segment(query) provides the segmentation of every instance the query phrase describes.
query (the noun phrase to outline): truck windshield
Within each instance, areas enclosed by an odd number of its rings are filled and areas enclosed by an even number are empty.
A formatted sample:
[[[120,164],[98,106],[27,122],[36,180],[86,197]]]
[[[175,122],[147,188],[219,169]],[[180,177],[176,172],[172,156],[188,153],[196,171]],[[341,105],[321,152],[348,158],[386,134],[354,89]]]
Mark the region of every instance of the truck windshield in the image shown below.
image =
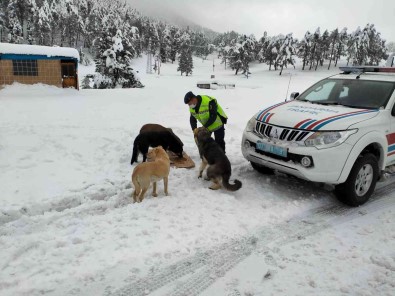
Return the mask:
[[[379,81],[374,81],[355,79],[324,79],[311,87],[295,99],[302,101],[308,101],[314,103],[326,105],[342,105],[357,108],[378,109],[382,107],[385,107],[395,87],[395,82]]]

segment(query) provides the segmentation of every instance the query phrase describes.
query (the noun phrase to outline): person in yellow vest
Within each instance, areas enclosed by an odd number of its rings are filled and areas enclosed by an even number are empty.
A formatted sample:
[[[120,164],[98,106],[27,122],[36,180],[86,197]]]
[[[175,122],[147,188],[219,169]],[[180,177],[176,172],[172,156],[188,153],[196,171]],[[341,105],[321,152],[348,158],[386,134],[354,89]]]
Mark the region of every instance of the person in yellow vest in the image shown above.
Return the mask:
[[[215,98],[205,95],[196,95],[189,91],[184,98],[184,103],[188,104],[190,113],[190,123],[192,130],[197,129],[197,120],[209,131],[214,133],[215,140],[224,151],[225,153],[225,143],[224,139],[225,135],[225,130],[224,126],[227,122],[227,116]]]

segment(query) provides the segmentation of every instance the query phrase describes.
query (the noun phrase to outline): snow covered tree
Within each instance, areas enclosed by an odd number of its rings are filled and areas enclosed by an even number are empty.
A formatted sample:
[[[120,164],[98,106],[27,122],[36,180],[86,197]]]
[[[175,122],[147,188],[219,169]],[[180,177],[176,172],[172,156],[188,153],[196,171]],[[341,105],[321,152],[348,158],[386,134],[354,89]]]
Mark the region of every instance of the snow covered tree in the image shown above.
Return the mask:
[[[349,36],[347,44],[347,65],[349,64],[350,60],[354,63],[355,59],[357,53],[358,47],[358,43],[359,35],[361,34],[361,30],[359,26],[358,26],[356,30]]]
[[[307,31],[304,36],[304,38],[300,43],[298,47],[297,53],[300,58],[301,58],[303,63],[302,70],[304,70],[306,65],[309,63],[309,57],[311,49],[312,39],[313,35],[308,31]]]
[[[171,32],[169,26],[166,25],[158,32],[160,37],[160,58],[161,62],[166,63],[167,61],[170,57],[172,40],[171,36]]]
[[[32,28],[34,12],[35,6],[36,8],[35,0],[9,0],[8,5],[6,9],[7,20],[6,25],[8,29],[9,34],[8,38],[8,42],[13,43],[33,43],[32,32]],[[24,36],[23,28],[25,25],[26,31],[26,36]]]
[[[330,47],[329,61],[328,70],[330,69],[331,64],[335,57],[335,49],[337,45],[339,37],[339,33],[337,28],[333,31],[332,31],[329,37]]]
[[[190,35],[186,32],[181,36],[181,44],[180,49],[181,51],[179,59],[179,64],[177,70],[181,72],[181,76],[184,72],[185,73],[187,77],[189,74],[192,74],[193,65],[192,56],[192,52]]]
[[[179,29],[173,26],[170,30],[171,37],[170,52],[170,59],[172,62],[173,64],[176,59],[176,55],[180,52],[181,40],[181,34]]]
[[[309,64],[310,64],[309,70],[311,70],[313,66],[315,61],[319,55],[319,53],[317,54],[318,49],[320,41],[320,28],[318,27],[313,35],[313,36],[311,40],[312,43],[311,48],[309,60]]]
[[[5,0],[0,2],[0,30],[3,35],[6,28],[6,8],[8,5],[8,0]],[[1,37],[3,36],[0,36],[0,42],[2,42]]]
[[[196,55],[196,56],[206,59],[212,48],[212,46],[209,46],[209,43],[207,38],[204,34],[203,32],[198,32],[193,35],[193,39],[192,46]]]
[[[147,51],[148,52],[154,55],[158,52],[159,52],[159,47],[160,43],[159,36],[157,28],[157,24],[149,20],[146,20],[144,29],[142,33],[142,37],[143,39],[144,45]]]
[[[288,63],[294,66],[295,62],[293,57],[296,53],[296,50],[294,46],[294,41],[292,36],[292,32],[291,34],[286,35],[278,51],[278,53],[276,63],[281,69],[279,75],[281,75],[284,67],[287,67]]]
[[[348,39],[347,28],[343,28],[341,32],[339,33],[337,45],[335,48],[335,54],[334,52],[335,60],[335,68],[337,65],[337,63],[341,56],[344,54]]]
[[[353,62],[353,64],[360,65],[366,64],[367,60],[368,51],[370,46],[370,37],[373,32],[374,35],[373,29],[375,32],[374,26],[372,27],[368,24],[359,34],[357,37],[357,40],[355,56]]]
[[[126,88],[143,87],[140,81],[136,78],[136,74],[131,65],[133,55],[124,47],[123,42],[124,38],[121,31],[117,29],[116,35],[110,39],[107,35],[101,39],[100,49],[106,49],[103,51],[99,51],[99,59],[96,60],[97,64],[96,70],[99,74],[95,76],[95,81],[94,88],[114,88],[119,87]],[[107,47],[110,43],[111,47]]]
[[[249,73],[249,63],[253,60],[255,45],[256,41],[253,35],[248,36],[244,35],[239,37],[238,41],[235,43],[230,52],[231,55],[230,60],[230,65],[232,69],[236,71],[234,75],[237,75],[240,69],[244,75]]]
[[[328,55],[328,50],[330,43],[329,34],[327,30],[325,30],[321,37],[320,36],[319,41],[317,45],[315,54],[316,60],[315,58],[316,62],[315,70],[317,70],[318,66],[318,65],[323,66],[324,60],[327,59]]]
[[[385,47],[385,41],[381,39],[380,34],[376,30],[373,24],[367,24],[362,31],[358,26],[356,31],[350,36],[347,49],[348,55],[348,64],[351,59],[352,65],[361,65],[365,64],[372,65],[378,65],[383,58],[384,60],[386,56]]]
[[[265,63],[269,65],[269,71],[271,70],[272,64],[274,67],[276,71],[277,69],[277,62],[276,64],[277,59],[278,51],[280,47],[280,43],[283,38],[283,36],[281,35],[277,35],[279,36],[276,36],[269,38],[269,42],[267,47],[266,48],[265,59]]]
[[[395,52],[395,42],[390,42],[388,43],[387,43],[386,47],[386,51],[389,53]]]
[[[53,29],[54,22],[50,4],[47,0],[43,0],[41,5],[37,9],[34,18],[34,36],[37,44],[51,46],[51,33]]]
[[[260,63],[265,62],[265,54],[269,43],[269,39],[267,35],[267,32],[264,32],[264,34],[259,40],[256,44],[255,50],[256,54],[256,58]]]
[[[379,65],[379,64],[382,59],[386,60],[387,58],[385,40],[382,40],[380,36],[381,34],[374,29],[374,25],[372,23],[371,28],[369,35],[369,41],[370,39],[367,55],[368,58],[367,63],[369,65]]]

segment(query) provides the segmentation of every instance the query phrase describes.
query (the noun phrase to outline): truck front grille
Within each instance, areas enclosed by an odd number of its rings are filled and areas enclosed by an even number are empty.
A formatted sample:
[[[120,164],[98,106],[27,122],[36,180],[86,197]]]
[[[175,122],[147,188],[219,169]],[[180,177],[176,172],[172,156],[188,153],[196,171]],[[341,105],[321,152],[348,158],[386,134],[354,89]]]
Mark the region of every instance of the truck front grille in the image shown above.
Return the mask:
[[[255,132],[260,135],[265,137],[278,139],[282,141],[288,141],[288,142],[292,141],[297,142],[305,140],[309,134],[312,134],[313,132],[306,131],[302,130],[285,128],[279,127],[272,125],[267,124],[259,121],[257,121],[256,124],[255,128]]]

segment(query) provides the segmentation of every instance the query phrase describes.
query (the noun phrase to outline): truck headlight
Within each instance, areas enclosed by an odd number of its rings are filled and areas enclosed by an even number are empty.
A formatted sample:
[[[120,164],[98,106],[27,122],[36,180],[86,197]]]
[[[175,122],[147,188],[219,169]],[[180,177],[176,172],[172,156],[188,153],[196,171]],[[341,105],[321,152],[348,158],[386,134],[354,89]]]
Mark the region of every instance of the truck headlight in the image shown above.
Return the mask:
[[[255,128],[256,121],[255,116],[251,118],[248,122],[246,127],[247,131],[253,131]]]
[[[352,130],[340,131],[316,132],[309,137],[309,138],[305,140],[305,145],[309,147],[315,147],[318,149],[323,149],[332,147],[337,146],[341,144],[351,135],[357,132],[357,128]]]

